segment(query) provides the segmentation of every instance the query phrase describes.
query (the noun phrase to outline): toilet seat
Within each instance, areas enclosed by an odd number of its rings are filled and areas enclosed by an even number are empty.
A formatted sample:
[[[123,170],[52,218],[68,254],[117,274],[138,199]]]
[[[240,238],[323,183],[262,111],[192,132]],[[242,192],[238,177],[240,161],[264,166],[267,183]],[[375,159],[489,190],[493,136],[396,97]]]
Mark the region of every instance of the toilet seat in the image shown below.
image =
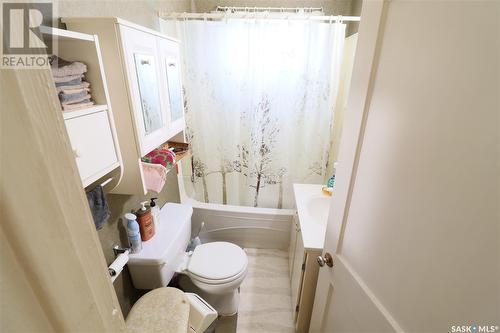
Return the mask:
[[[235,276],[224,279],[209,279],[198,276],[190,272],[188,272],[189,277],[193,280],[195,280],[199,282],[211,285],[220,285],[232,282],[239,279],[239,278],[247,273],[246,269],[245,269],[239,273]]]
[[[212,242],[199,245],[195,249],[190,259],[186,270],[191,278],[200,282],[208,284],[222,284],[229,283],[240,278],[241,276],[246,274],[248,260],[245,252],[238,246],[234,244],[226,242]]]

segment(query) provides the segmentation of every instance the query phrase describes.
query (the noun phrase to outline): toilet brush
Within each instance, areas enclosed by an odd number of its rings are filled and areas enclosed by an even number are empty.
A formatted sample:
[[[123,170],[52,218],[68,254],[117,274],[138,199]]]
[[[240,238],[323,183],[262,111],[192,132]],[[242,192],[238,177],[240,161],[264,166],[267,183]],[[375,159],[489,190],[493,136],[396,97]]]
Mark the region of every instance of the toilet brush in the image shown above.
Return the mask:
[[[199,236],[201,232],[204,228],[205,224],[204,220],[201,224],[199,229],[195,237],[191,239],[186,251],[188,252],[193,251],[196,247],[197,246],[201,244],[201,240],[200,240]]]

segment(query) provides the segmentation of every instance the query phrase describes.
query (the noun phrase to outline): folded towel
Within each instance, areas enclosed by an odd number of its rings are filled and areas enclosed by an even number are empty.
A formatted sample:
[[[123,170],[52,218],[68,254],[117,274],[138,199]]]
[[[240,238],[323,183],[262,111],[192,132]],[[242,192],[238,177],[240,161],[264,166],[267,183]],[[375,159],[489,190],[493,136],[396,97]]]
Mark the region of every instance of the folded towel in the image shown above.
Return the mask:
[[[57,84],[56,83],[57,91],[58,93],[62,92],[65,90],[79,89],[88,88],[90,87],[90,84],[88,82],[80,80],[78,83],[72,85],[63,83]]]
[[[62,77],[53,77],[57,87],[57,84],[59,84],[63,83],[67,85],[73,83],[71,82],[75,82],[79,84],[81,83],[83,78],[84,78],[84,75],[78,74],[76,75],[70,75]]]
[[[87,72],[87,67],[84,63],[75,61],[73,62],[67,61],[54,55],[49,59],[51,65],[52,75],[55,77],[65,77],[75,75],[80,75]]]
[[[79,103],[82,102],[89,102],[91,98],[91,96],[89,93],[78,98],[73,99],[70,101],[65,102],[61,102],[62,106]]]
[[[68,104],[80,101],[87,98],[87,94],[88,95],[90,96],[86,90],[82,90],[82,91],[75,93],[70,94],[60,93],[59,95],[59,99],[62,104]]]
[[[93,103],[95,102],[88,100],[86,100],[79,103],[72,104],[62,105],[63,111],[72,111],[89,107],[95,104]]]
[[[57,82],[55,78],[54,77],[56,88],[63,87],[74,86],[78,86],[82,85],[85,81],[82,81],[83,76],[78,77],[73,80],[61,82]]]
[[[163,166],[168,169],[171,169],[175,163],[175,154],[169,150],[167,149],[161,148],[157,148],[152,151],[143,157],[142,158],[142,162],[150,163],[155,164],[159,164]]]
[[[87,198],[96,228],[98,230],[102,228],[109,218],[111,214],[103,191],[101,186],[99,185],[92,190],[86,193]]]
[[[90,88],[79,88],[75,89],[58,89],[58,93],[60,94],[67,95],[75,94],[84,92],[88,93],[90,92]]]

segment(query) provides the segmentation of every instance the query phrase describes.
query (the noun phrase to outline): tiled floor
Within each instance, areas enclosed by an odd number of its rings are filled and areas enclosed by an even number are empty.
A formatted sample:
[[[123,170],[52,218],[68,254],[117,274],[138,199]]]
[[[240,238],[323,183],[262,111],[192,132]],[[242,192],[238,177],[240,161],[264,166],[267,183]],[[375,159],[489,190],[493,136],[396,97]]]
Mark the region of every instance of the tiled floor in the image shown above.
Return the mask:
[[[240,293],[239,311],[237,321],[237,333],[250,333],[260,332],[264,333],[285,332],[293,333],[294,329],[292,313],[290,284],[289,281],[288,252],[280,250],[262,249],[245,249],[248,256],[249,263],[247,276],[241,286]]]

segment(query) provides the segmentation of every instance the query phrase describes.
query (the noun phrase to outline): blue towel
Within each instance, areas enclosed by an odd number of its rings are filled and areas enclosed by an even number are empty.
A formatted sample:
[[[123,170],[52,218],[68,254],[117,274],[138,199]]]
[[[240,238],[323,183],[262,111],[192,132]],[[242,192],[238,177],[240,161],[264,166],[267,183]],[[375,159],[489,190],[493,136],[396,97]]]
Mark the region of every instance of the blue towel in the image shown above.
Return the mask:
[[[70,103],[76,101],[81,101],[83,97],[87,96],[88,94],[88,92],[86,90],[82,90],[81,92],[70,94],[61,93],[59,94],[59,98],[61,103]]]
[[[83,82],[81,77],[69,81],[61,82],[57,82],[55,83],[56,87],[65,86],[74,86],[79,85]]]
[[[99,185],[92,190],[86,193],[89,205],[94,221],[97,230],[101,229],[110,217],[110,213],[108,205],[103,191],[101,186]]]

